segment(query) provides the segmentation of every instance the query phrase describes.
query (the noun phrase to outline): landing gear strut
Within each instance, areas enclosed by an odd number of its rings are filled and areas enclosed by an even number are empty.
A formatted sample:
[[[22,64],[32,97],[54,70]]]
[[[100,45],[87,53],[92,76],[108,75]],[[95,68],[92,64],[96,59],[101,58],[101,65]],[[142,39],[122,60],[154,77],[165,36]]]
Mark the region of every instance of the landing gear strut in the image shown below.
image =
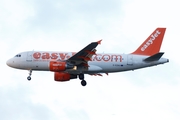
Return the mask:
[[[84,74],[79,74],[79,79],[82,80],[81,83],[82,86],[86,86],[87,83],[84,79]]]
[[[29,77],[28,75],[27,80],[31,81],[29,80],[31,80],[32,70],[29,70]]]

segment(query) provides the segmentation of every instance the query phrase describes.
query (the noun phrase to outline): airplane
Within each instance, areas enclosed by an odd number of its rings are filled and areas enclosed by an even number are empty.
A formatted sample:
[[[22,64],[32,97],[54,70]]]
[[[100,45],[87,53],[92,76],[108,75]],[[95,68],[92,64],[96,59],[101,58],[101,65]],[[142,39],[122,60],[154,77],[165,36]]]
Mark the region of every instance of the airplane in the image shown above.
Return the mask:
[[[85,74],[100,76],[104,73],[108,75],[109,73],[126,71],[138,69],[157,65],[162,64],[169,62],[170,59],[162,58],[163,52],[159,52],[162,43],[166,28],[157,28],[150,35],[135,51],[129,54],[104,53],[96,53],[96,47],[100,44],[102,40],[96,41],[98,42],[93,42],[88,45],[78,52],[67,52],[45,51],[30,51],[22,52],[16,55],[10,59],[6,62],[7,65],[13,68],[25,70],[29,70],[29,76],[26,78],[30,81],[31,79],[32,71],[50,71],[54,72],[54,80],[59,82],[70,81],[71,79],[75,79],[80,78],[82,86],[86,86],[87,83],[84,78]]]

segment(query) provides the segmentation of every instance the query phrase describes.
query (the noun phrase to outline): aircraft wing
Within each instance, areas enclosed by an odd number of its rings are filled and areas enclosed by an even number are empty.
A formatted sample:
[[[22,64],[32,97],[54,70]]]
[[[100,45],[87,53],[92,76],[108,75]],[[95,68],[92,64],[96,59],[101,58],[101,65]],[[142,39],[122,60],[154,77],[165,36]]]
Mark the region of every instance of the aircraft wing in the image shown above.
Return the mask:
[[[69,62],[75,65],[79,65],[85,63],[83,64],[88,66],[87,63],[89,60],[90,62],[92,57],[95,53],[96,55],[96,49],[95,49],[98,45],[99,44],[100,44],[102,40],[95,42],[93,42],[91,43],[81,50],[67,60]]]

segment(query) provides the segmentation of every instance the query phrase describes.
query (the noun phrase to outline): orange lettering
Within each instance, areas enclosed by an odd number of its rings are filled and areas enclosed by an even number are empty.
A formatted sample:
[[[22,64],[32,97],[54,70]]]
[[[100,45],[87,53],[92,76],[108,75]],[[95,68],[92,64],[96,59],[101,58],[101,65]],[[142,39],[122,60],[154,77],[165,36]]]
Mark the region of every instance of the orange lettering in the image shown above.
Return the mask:
[[[106,55],[103,55],[102,59],[106,62],[110,60],[110,55],[104,54]]]
[[[39,59],[41,57],[41,53],[39,52],[35,52],[34,54],[33,52],[33,56],[35,59]]]
[[[122,61],[122,56],[120,55],[111,55],[111,61],[114,61],[114,59],[116,63],[118,60],[118,58],[121,63]]]
[[[38,52],[34,52],[36,53],[33,53],[33,58],[38,60],[38,59],[42,58],[40,59],[55,59],[55,60],[59,58],[60,56],[60,60],[65,60],[70,58],[70,57],[75,55],[77,53],[73,52],[69,53],[70,54],[66,53],[50,53],[46,52],[42,53]],[[95,61],[102,61],[109,62],[107,61],[116,62],[122,62],[122,58],[123,59],[121,55],[111,55],[107,54],[101,55],[103,54],[96,54],[98,55],[93,55],[92,60]]]
[[[51,59],[57,59],[58,58],[58,54],[56,53],[52,53],[51,55]]]
[[[42,59],[50,59],[50,54],[46,52],[44,53],[42,53]]]
[[[95,61],[101,61],[102,59],[102,55],[101,54],[97,54],[97,56],[96,54],[93,60],[93,61],[97,60]]]
[[[67,54],[68,53],[59,53],[61,60],[64,60]]]

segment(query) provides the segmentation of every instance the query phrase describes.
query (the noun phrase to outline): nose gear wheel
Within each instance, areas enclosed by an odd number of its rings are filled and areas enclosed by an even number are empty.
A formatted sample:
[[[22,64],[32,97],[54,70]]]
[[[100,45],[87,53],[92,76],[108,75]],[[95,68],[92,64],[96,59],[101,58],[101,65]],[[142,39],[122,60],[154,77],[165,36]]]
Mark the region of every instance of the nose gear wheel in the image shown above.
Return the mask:
[[[28,75],[27,80],[31,81],[29,80],[31,80],[32,70],[29,70],[29,77]]]

